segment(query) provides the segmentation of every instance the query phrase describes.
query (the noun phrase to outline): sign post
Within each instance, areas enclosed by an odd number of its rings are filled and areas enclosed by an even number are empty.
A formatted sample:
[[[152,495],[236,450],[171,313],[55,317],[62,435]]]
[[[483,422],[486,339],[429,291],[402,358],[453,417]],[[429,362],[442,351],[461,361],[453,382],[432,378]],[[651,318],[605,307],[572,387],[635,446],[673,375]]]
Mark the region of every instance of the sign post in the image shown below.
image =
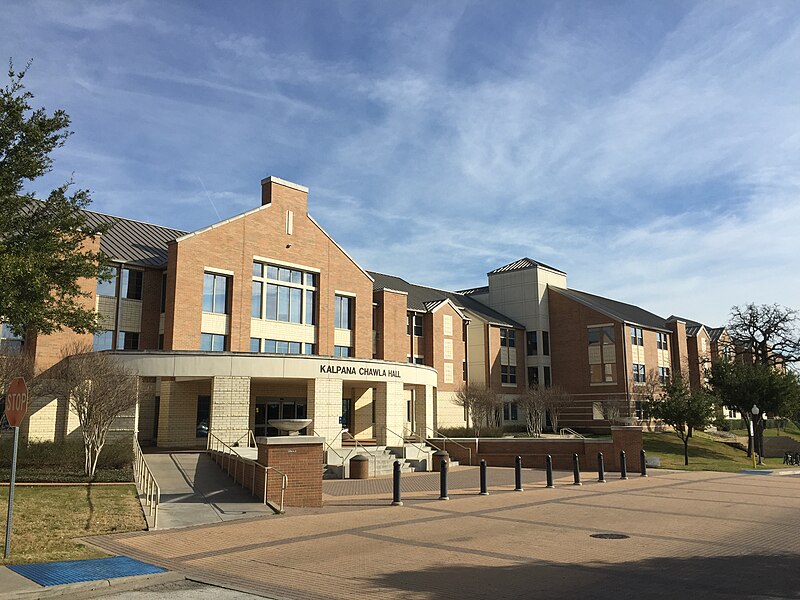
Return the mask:
[[[19,427],[27,411],[28,399],[28,388],[23,378],[18,377],[11,381],[5,398],[5,415],[10,426],[14,427],[14,439],[10,482],[9,491],[4,556],[6,560],[10,555],[10,545],[13,511],[13,505],[16,471],[17,456],[19,437]]]

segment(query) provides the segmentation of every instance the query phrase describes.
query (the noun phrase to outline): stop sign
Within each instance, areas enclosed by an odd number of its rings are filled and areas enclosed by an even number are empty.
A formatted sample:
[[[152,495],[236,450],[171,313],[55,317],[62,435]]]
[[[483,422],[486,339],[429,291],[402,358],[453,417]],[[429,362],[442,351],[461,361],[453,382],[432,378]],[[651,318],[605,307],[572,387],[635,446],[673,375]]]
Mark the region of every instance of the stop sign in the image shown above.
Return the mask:
[[[13,427],[19,427],[27,411],[28,399],[28,391],[26,383],[22,377],[17,377],[12,380],[8,388],[5,401],[5,414],[9,425]]]

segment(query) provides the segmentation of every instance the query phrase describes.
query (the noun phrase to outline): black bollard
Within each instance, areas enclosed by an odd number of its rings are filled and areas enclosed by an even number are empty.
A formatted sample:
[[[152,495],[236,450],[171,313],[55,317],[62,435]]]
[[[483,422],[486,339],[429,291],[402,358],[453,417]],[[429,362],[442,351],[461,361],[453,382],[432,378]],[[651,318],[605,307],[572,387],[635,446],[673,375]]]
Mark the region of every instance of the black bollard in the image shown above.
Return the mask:
[[[516,456],[515,461],[515,491],[519,491],[519,492],[523,491],[521,479],[521,475],[522,461],[521,456]]]
[[[624,480],[628,480],[627,472],[627,468],[625,450],[620,451],[620,479]]]
[[[395,461],[393,467],[393,500],[391,504],[393,506],[403,506],[403,502],[401,500],[401,468],[400,461]]]
[[[486,461],[482,459],[480,462],[480,495],[489,495],[487,487],[487,466]]]
[[[546,460],[546,465],[547,483],[546,488],[554,488],[553,479],[553,469],[552,458],[549,454],[545,456]]]
[[[449,500],[448,491],[448,484],[447,480],[448,472],[448,462],[443,459],[440,464],[440,495],[439,500]]]
[[[640,454],[640,471],[642,477],[647,477],[646,453],[644,449],[641,449]]]
[[[579,457],[576,452],[573,456],[573,466],[574,484],[572,485],[580,486],[582,485],[580,477]]]
[[[604,458],[602,452],[598,452],[598,483],[605,483],[606,481],[605,477]]]

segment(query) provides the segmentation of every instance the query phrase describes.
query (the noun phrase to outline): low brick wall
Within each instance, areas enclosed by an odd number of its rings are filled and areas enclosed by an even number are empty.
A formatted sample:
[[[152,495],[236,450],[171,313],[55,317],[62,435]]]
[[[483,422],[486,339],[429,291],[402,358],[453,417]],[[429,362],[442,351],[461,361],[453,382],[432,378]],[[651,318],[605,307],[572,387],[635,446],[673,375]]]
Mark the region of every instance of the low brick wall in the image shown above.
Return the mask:
[[[619,454],[623,449],[626,454],[628,471],[638,471],[642,446],[642,428],[638,426],[613,426],[611,430],[611,437],[607,438],[459,438],[452,441],[439,438],[430,438],[432,443],[448,452],[453,460],[465,465],[470,464],[477,465],[481,459],[486,460],[488,466],[514,467],[515,456],[521,456],[524,468],[545,468],[545,458],[548,454],[552,457],[555,470],[572,470],[573,455],[578,453],[581,470],[597,470],[597,453],[603,452],[606,471],[620,471]]]

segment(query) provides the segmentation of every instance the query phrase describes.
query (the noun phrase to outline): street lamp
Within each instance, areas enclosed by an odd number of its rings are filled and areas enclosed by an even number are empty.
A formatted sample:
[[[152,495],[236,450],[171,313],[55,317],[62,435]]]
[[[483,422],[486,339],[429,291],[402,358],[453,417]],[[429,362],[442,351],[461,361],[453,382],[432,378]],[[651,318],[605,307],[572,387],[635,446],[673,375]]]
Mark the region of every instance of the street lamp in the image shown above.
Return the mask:
[[[755,465],[755,453],[758,452],[758,465],[763,464],[762,459],[762,450],[759,441],[759,430],[760,432],[759,421],[760,409],[754,404],[751,410],[753,417],[753,427],[754,431],[752,432],[753,444],[753,455],[754,467]]]

